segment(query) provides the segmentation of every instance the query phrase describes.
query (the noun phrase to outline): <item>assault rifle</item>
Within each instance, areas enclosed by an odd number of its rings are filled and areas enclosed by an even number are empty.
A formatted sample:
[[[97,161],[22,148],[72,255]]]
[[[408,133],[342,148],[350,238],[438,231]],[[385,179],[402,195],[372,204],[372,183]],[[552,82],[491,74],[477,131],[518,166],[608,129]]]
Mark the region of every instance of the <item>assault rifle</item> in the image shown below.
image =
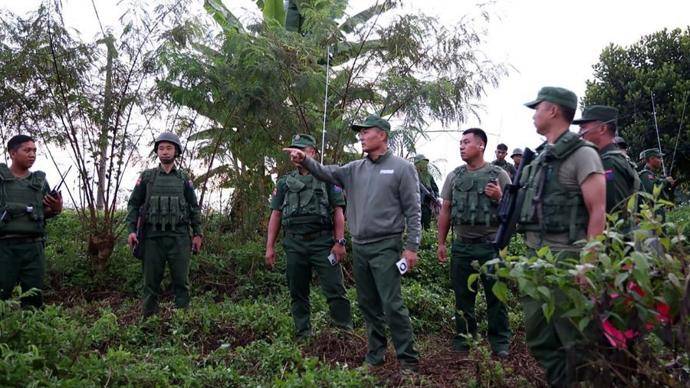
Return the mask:
[[[498,217],[500,222],[494,242],[495,247],[500,250],[507,246],[515,230],[524,199],[524,193],[521,189],[524,183],[521,181],[523,168],[531,163],[535,157],[535,153],[527,147],[524,152],[520,165],[511,184],[507,185],[504,190],[498,210]]]
[[[144,260],[144,254],[143,247],[145,235],[144,236],[145,223],[146,223],[144,211],[148,211],[148,209],[144,210],[147,206],[146,204],[140,208],[139,215],[137,218],[137,222],[136,231],[137,242],[132,249],[132,253],[134,257],[140,260]]]
[[[132,252],[133,256],[138,259],[143,261],[144,257],[144,246],[145,232],[147,220],[146,218],[149,211],[151,193],[153,185],[154,184],[158,174],[156,173],[151,181],[146,184],[146,195],[144,204],[139,209],[136,226],[136,230],[137,244],[133,247]]]
[[[424,205],[425,201],[429,201],[431,207],[432,213],[436,216],[438,216],[440,209],[440,205],[436,193],[428,189],[425,185],[420,182],[421,200],[421,204]]]

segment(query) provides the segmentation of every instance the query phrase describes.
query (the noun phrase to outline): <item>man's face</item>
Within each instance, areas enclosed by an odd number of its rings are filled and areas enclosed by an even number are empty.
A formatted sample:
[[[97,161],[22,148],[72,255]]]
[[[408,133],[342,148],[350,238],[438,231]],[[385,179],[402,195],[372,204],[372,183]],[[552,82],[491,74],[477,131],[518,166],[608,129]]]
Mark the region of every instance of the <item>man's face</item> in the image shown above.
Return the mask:
[[[652,169],[657,170],[661,168],[661,161],[660,157],[656,156],[652,156],[648,158],[648,163]]]
[[[164,141],[159,143],[156,151],[159,159],[162,164],[170,164],[174,162],[176,152],[176,148],[174,144]]]
[[[579,135],[584,139],[590,142],[597,144],[600,139],[602,135],[602,122],[598,121],[591,121],[589,122],[585,122],[580,125]]]
[[[23,143],[15,150],[10,152],[10,157],[13,163],[18,165],[23,168],[28,169],[32,167],[35,161],[37,148],[33,141],[28,141]]]
[[[522,158],[522,155],[515,155],[511,157],[515,165],[515,166],[519,166],[521,162]]]
[[[370,128],[365,128],[361,129],[358,133],[358,137],[360,141],[363,151],[368,153],[373,150],[376,150],[382,147],[385,142],[385,132],[375,127]]]
[[[550,122],[554,115],[554,105],[546,101],[543,101],[538,104],[534,110],[533,119],[534,125],[538,133],[543,135],[547,128],[547,124]]]
[[[507,150],[498,149],[498,147],[495,151],[496,158],[499,160],[505,160],[505,158],[507,155]]]
[[[460,147],[461,159],[466,162],[473,160],[483,155],[483,148],[484,146],[482,141],[472,133],[462,135],[460,142]]]

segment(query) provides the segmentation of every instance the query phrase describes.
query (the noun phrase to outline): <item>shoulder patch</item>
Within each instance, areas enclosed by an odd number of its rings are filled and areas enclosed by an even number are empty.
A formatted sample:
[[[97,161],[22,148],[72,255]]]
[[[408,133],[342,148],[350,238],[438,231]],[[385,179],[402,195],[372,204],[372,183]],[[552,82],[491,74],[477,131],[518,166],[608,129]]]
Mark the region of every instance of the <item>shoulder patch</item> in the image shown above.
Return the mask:
[[[334,185],[333,188],[334,192],[339,193],[341,193],[343,191],[341,187],[337,185]]]
[[[612,169],[609,169],[605,170],[605,176],[607,181],[611,181],[614,180],[614,170]]]

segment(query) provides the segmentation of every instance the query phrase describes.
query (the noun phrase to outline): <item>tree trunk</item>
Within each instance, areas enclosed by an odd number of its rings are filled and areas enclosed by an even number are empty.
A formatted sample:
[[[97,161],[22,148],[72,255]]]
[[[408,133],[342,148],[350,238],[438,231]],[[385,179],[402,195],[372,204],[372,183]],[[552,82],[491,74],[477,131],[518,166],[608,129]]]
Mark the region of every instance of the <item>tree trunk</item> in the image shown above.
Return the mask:
[[[111,34],[98,42],[106,44],[107,50],[107,54],[106,75],[104,93],[104,101],[101,125],[101,129],[98,140],[99,154],[97,173],[97,191],[96,206],[99,211],[104,209],[106,200],[105,196],[107,179],[106,174],[106,168],[108,157],[107,155],[109,142],[108,136],[110,120],[113,111],[112,86],[112,81],[113,59],[117,54],[114,45],[114,39]]]

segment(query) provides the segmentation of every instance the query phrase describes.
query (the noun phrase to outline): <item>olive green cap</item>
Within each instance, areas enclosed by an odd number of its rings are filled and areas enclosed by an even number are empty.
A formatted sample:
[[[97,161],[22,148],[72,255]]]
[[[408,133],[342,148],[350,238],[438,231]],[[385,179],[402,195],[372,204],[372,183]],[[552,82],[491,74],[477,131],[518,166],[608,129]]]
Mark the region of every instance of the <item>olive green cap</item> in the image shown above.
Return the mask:
[[[308,147],[316,148],[316,141],[314,137],[310,135],[306,134],[296,134],[292,139],[291,147],[299,148],[302,149]]]
[[[359,123],[354,123],[351,125],[351,129],[357,131],[368,128],[377,127],[386,132],[390,132],[390,123],[386,120],[377,115],[369,115],[363,122]]]
[[[661,157],[665,156],[664,155],[664,154],[660,152],[658,148],[651,148],[645,150],[641,152],[639,158],[642,159],[647,159],[654,156]]]
[[[536,99],[530,102],[523,104],[531,109],[535,109],[538,104],[544,101],[548,101],[561,106],[572,109],[577,109],[577,96],[571,91],[564,88],[547,86],[541,88],[539,91]]]
[[[413,160],[415,164],[420,162],[423,161],[429,161],[429,159],[424,156],[426,155],[421,154],[417,154],[419,155],[414,156]]]
[[[603,105],[592,105],[584,108],[581,118],[577,119],[572,122],[574,124],[580,124],[593,121],[600,121],[604,123],[616,123],[618,116],[618,110],[612,107]]]

